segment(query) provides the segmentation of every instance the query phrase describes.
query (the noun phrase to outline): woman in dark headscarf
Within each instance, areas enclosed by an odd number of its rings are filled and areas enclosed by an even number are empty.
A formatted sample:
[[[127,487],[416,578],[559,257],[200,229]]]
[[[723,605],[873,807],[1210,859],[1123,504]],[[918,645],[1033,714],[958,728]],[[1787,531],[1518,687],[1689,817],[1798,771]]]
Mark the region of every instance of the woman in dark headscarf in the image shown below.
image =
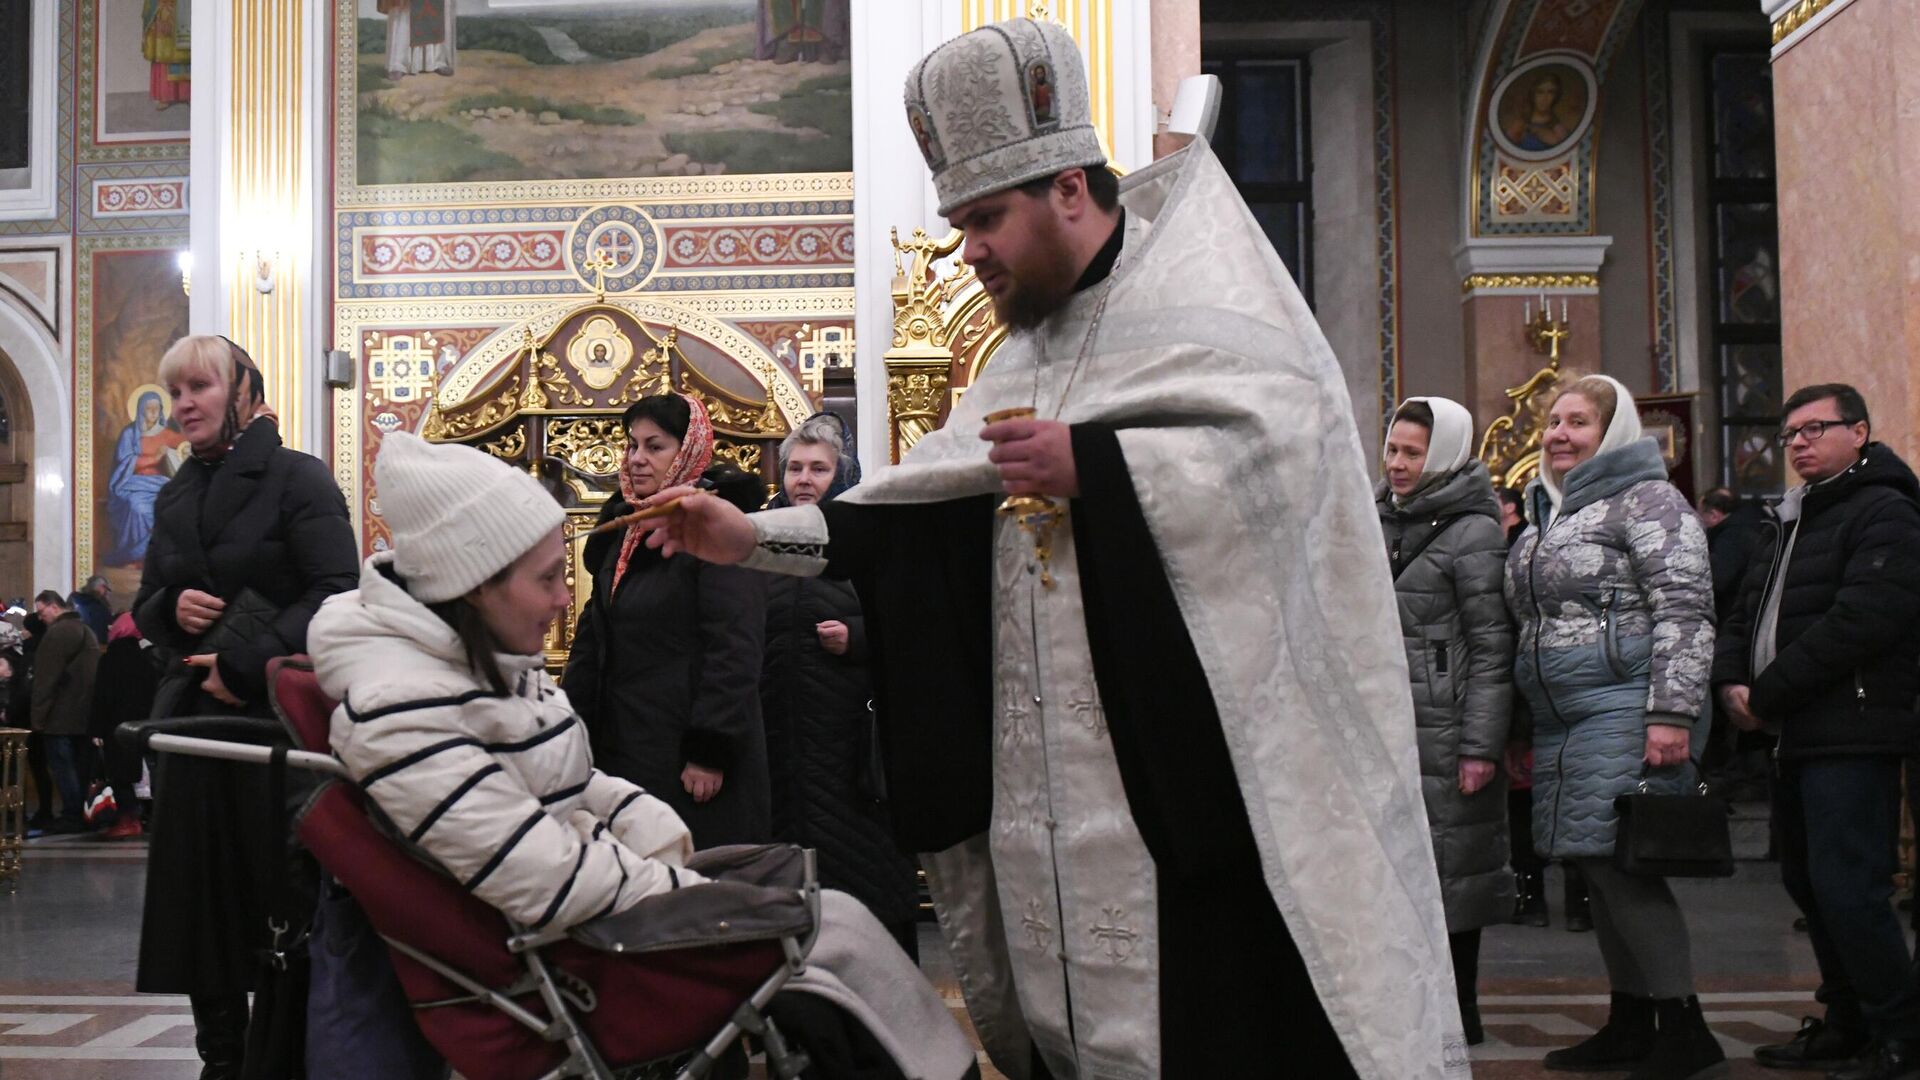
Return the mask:
[[[894,934],[909,955],[917,955],[913,864],[893,843],[877,767],[864,618],[852,584],[836,579],[776,576],[768,584],[766,651],[760,690],[771,764],[774,838],[818,849],[822,882],[859,898]],[[861,474],[844,423],[831,413],[819,413],[795,429],[780,446],[781,486],[774,507],[827,502],[858,483]]]
[[[758,691],[765,623],[765,577],[753,571],[708,565],[686,554],[663,558],[632,527],[592,537],[584,547],[582,565],[593,577],[593,592],[578,623],[562,685],[592,734],[596,765],[666,801],[690,827],[696,848],[770,840],[767,762]],[[688,395],[666,394],[642,398],[621,417],[627,436],[620,476],[621,496],[608,501],[599,519],[604,522],[628,513],[636,502],[667,487],[699,482],[744,509],[755,509],[765,497],[761,482],[727,463],[714,464],[714,433],[704,405]]]
[[[306,652],[306,627],[325,598],[357,584],[358,548],[344,499],[325,463],[283,446],[259,369],[243,349],[226,338],[198,335],[179,339],[161,359],[159,375],[190,453],[158,495],[133,613],[140,635],[153,643],[164,663],[153,709],[158,718],[232,713],[270,719],[266,667],[273,658]],[[262,951],[290,947],[314,902],[311,870],[292,870],[284,859],[282,824],[271,814],[265,769],[168,754],[159,758],[137,990],[190,995],[204,1079],[285,1074],[302,1053],[299,1021],[305,1009],[305,973],[301,961],[263,975]],[[288,923],[288,933],[270,936],[268,921]]]

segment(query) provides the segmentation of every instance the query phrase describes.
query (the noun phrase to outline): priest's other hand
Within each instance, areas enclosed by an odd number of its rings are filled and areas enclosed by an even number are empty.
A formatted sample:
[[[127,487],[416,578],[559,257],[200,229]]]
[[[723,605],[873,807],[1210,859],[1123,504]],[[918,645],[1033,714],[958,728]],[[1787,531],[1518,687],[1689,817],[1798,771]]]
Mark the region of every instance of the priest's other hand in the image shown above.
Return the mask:
[[[723,785],[724,775],[721,771],[689,763],[683,769],[681,780],[685,791],[698,803],[708,802],[719,794]]]
[[[1016,419],[988,425],[981,431],[981,439],[995,444],[987,456],[998,468],[1004,490],[1011,495],[1041,495],[1070,498],[1079,496],[1079,487],[1069,425],[1058,421]]]
[[[642,501],[636,509],[644,509],[678,500],[678,505],[668,514],[636,523],[643,531],[645,545],[669,556],[684,552],[711,563],[730,565],[740,563],[753,553],[757,543],[755,529],[741,510],[711,493],[688,486],[665,489]]]

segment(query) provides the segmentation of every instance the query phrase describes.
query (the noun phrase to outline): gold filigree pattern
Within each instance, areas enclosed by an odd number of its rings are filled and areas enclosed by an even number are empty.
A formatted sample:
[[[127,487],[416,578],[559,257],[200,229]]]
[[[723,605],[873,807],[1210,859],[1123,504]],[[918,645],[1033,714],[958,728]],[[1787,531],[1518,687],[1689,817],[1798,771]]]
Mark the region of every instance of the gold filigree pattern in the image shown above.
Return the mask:
[[[763,459],[763,448],[759,445],[734,443],[723,441],[716,441],[714,456],[716,460],[730,462],[748,474],[758,474]]]
[[[619,469],[625,436],[618,417],[583,417],[571,419],[548,419],[545,426],[545,442],[548,455],[559,459],[574,471],[597,478],[613,477]]]
[[[1538,473],[1547,412],[1560,379],[1559,362],[1553,361],[1519,386],[1506,389],[1505,394],[1513,404],[1508,414],[1492,421],[1482,438],[1478,457],[1487,467],[1497,485],[1521,488]]]
[[[1803,0],[1789,9],[1772,23],[1772,44],[1776,46],[1831,6],[1833,0]]]
[[[1597,274],[1586,273],[1540,274],[1470,274],[1463,279],[1461,290],[1463,294],[1486,290],[1525,290],[1529,291],[1583,289],[1596,289],[1600,286]]]
[[[610,404],[625,406],[643,398],[669,392],[673,389],[670,374],[670,358],[678,349],[678,326],[669,326],[666,335],[641,354],[640,359],[621,394],[612,400]]]
[[[515,429],[492,441],[482,444],[481,449],[494,456],[507,460],[514,460],[523,455],[526,449],[526,437],[524,429]]]
[[[942,400],[947,392],[949,377],[944,364],[937,368],[928,367],[918,370],[890,370],[888,388],[889,423],[893,433],[892,460],[896,463],[923,437],[940,426]]]
[[[431,441],[467,440],[489,432],[517,415],[523,380],[520,373],[516,372],[503,381],[501,391],[475,405],[463,403],[453,410],[443,410],[437,402],[430,409],[422,436]]]

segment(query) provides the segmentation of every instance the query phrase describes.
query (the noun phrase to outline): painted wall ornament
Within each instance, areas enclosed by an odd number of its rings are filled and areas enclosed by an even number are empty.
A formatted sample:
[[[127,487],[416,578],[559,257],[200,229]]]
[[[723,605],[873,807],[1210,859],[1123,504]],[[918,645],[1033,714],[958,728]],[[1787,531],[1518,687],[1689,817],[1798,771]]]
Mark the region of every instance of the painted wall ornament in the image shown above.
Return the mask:
[[[1492,96],[1488,121],[1494,140],[1503,152],[1521,161],[1543,161],[1562,156],[1575,148],[1591,127],[1599,102],[1597,77],[1585,58],[1569,53],[1547,53],[1520,63],[1499,83]]]

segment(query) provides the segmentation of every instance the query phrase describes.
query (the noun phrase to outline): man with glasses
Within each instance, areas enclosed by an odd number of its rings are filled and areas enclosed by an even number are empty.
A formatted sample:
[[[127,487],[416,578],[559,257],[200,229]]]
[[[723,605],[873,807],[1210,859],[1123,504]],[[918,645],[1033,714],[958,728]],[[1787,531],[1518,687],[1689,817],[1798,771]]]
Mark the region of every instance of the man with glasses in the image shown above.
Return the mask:
[[[1920,672],[1920,480],[1889,447],[1873,441],[1866,403],[1851,385],[1825,384],[1804,388],[1788,398],[1779,441],[1802,484],[1785,494],[1770,560],[1757,559],[1721,628],[1713,677],[1721,703],[1734,723],[1746,730],[1777,728],[1779,775],[1773,802],[1783,882],[1806,917],[1822,978],[1818,999],[1827,1006],[1825,1019],[1808,1019],[1792,1042],[1756,1049],[1756,1061],[1773,1068],[1830,1069],[1829,1080],[1915,1080],[1920,1077],[1920,990],[1910,972],[1907,939],[1889,903],[1896,860],[1902,757],[1920,751],[1920,721],[1914,712]]]

